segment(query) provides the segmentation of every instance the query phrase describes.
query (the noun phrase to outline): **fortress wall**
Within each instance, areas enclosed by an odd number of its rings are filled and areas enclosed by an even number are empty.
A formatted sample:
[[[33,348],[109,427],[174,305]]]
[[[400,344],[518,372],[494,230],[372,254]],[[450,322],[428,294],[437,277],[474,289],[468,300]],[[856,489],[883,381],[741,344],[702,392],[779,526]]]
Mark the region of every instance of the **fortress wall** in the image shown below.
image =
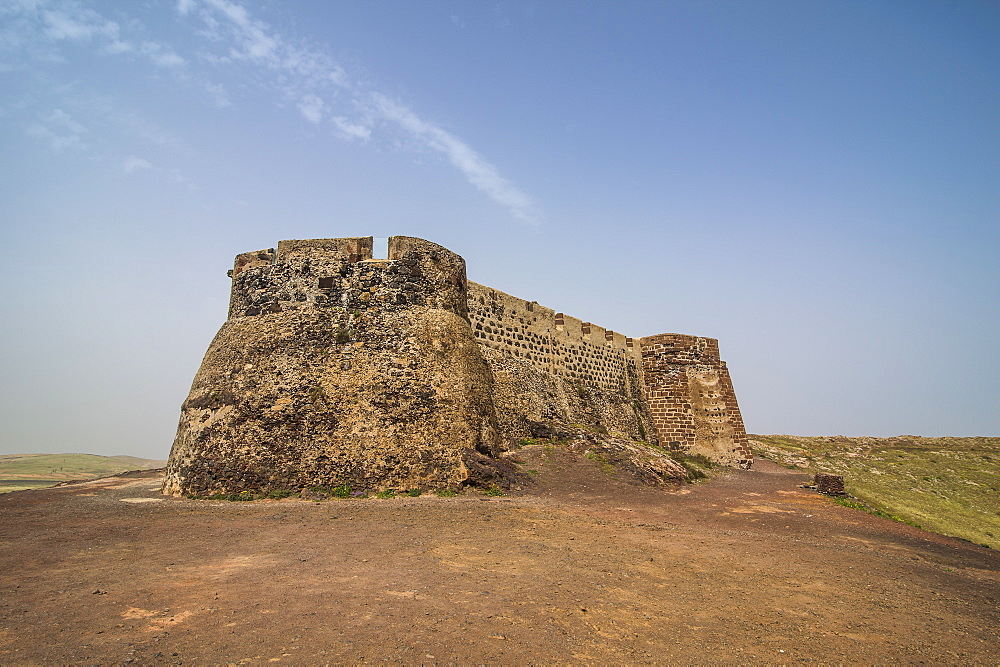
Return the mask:
[[[210,346],[185,401],[164,484],[165,493],[265,492],[273,489],[347,485],[366,490],[457,487],[470,477],[470,468],[486,454],[497,454],[502,442],[496,427],[492,375],[468,324],[464,259],[435,243],[404,237],[390,238],[390,260],[371,260],[371,238],[282,241],[275,250],[240,254],[235,263],[229,316]]]
[[[753,454],[750,447],[740,409],[739,409],[735,392],[726,362],[722,361],[720,371],[720,389],[723,395],[726,407],[726,411],[732,430],[732,438],[738,447],[739,461],[737,465],[744,468],[749,468],[753,460]]]
[[[641,388],[638,381],[641,356],[633,341],[623,335],[593,324],[476,283],[469,282],[469,317],[476,337],[481,346],[530,363],[538,369],[578,384],[641,399]]]
[[[209,348],[185,401],[164,484],[167,493],[206,493],[348,484],[367,490],[453,487],[490,468],[482,462],[522,437],[555,437],[575,427],[703,454],[719,462],[749,466],[750,454],[731,381],[715,340],[671,333],[634,340],[621,334],[467,280],[464,258],[436,244],[411,237],[390,237],[388,260],[372,259],[372,237],[280,241],[276,248],[240,254],[234,262],[229,316]]]
[[[748,466],[752,458],[728,370],[719,357],[718,340],[681,334],[661,334],[641,339],[643,375],[647,393],[647,402],[660,444],[666,448],[704,455],[715,461],[733,465]]]
[[[469,317],[473,332],[494,375],[494,401],[501,430],[513,438],[535,435],[532,424],[579,424],[630,439],[655,441],[655,433],[646,411],[641,380],[641,357],[635,342],[615,332],[482,285],[470,282],[468,286]]]

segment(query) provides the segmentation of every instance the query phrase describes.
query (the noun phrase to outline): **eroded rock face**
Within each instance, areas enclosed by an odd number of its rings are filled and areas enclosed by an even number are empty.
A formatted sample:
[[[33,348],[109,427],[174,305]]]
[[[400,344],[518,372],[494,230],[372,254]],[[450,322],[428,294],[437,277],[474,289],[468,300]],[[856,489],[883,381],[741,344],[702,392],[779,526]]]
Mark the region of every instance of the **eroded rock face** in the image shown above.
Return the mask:
[[[492,379],[465,318],[465,261],[438,245],[398,236],[390,242],[390,260],[370,260],[371,238],[283,242],[275,252],[248,253],[237,258],[230,317],[212,342],[184,406],[164,485],[165,493],[259,492],[345,484],[364,490],[457,487],[468,479],[467,449],[491,457],[501,449],[492,400]]]

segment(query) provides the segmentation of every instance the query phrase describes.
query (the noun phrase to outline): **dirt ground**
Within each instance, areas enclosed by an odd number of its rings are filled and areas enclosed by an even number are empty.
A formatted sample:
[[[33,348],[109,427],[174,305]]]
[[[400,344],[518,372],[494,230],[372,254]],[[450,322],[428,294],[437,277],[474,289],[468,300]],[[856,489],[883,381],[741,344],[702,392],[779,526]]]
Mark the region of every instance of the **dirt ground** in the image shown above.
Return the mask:
[[[711,481],[670,491],[630,486],[610,477],[591,461],[558,450],[530,464],[540,472],[536,489],[515,497],[468,496],[312,501],[215,502],[160,497],[158,472],[145,472],[57,488],[0,495],[0,663],[401,663],[406,664],[643,663],[1000,664],[1000,556],[997,552],[848,509],[799,486],[808,476],[761,461],[751,471],[729,471]]]

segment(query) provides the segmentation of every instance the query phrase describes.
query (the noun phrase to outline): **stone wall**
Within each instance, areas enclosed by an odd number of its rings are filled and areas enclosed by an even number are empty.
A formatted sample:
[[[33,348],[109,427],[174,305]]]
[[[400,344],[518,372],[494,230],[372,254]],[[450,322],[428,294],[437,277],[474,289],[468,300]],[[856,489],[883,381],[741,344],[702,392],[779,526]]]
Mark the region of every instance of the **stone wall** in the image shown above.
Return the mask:
[[[413,237],[391,237],[388,260],[372,260],[372,237],[281,241],[276,248],[237,255],[233,270],[229,317],[211,344],[184,405],[164,484],[164,492],[200,494],[348,485],[365,490],[456,487],[490,467],[502,451],[515,446],[519,438],[575,429],[702,454],[724,463],[749,466],[750,454],[731,381],[715,340],[669,333],[637,340],[467,280],[464,259],[441,246]]]
[[[718,340],[679,334],[661,334],[640,340],[647,404],[662,447],[703,455],[722,463],[747,467],[752,463],[752,456],[727,367],[719,358]]]
[[[640,372],[641,358],[633,341],[620,334],[494,289],[470,282],[468,292],[470,324],[496,379],[494,401],[498,411],[498,419],[504,431],[514,437],[532,434],[532,424],[540,422],[552,425],[580,425],[620,437],[657,442],[645,407]]]
[[[213,340],[185,402],[167,470],[164,492],[202,494],[345,485],[368,490],[458,487],[469,477],[469,464],[498,453],[503,442],[497,429],[491,375],[468,324],[464,260],[454,253],[424,240],[398,237],[390,240],[390,260],[371,260],[371,238],[279,242],[277,250],[240,254],[234,267],[230,317]]]
[[[469,314],[476,338],[482,346],[528,362],[540,369],[559,377],[608,391],[623,392],[641,399],[641,389],[638,383],[641,356],[633,340],[621,334],[555,311],[551,309],[475,283],[469,283]]]

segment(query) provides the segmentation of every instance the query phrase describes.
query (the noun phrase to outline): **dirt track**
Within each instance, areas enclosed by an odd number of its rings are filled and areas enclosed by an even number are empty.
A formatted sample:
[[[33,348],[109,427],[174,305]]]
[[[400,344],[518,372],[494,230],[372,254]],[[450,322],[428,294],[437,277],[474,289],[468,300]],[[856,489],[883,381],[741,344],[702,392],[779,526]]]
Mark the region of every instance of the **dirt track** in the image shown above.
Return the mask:
[[[488,499],[482,496],[240,503],[161,499],[155,472],[57,488],[0,495],[0,663],[352,663],[361,662],[442,663],[929,663],[998,664],[1000,660],[1000,556],[995,552],[841,507],[797,485],[809,478],[766,462],[673,492],[628,486],[607,477],[591,462],[558,452],[540,464],[540,486],[532,495]]]

